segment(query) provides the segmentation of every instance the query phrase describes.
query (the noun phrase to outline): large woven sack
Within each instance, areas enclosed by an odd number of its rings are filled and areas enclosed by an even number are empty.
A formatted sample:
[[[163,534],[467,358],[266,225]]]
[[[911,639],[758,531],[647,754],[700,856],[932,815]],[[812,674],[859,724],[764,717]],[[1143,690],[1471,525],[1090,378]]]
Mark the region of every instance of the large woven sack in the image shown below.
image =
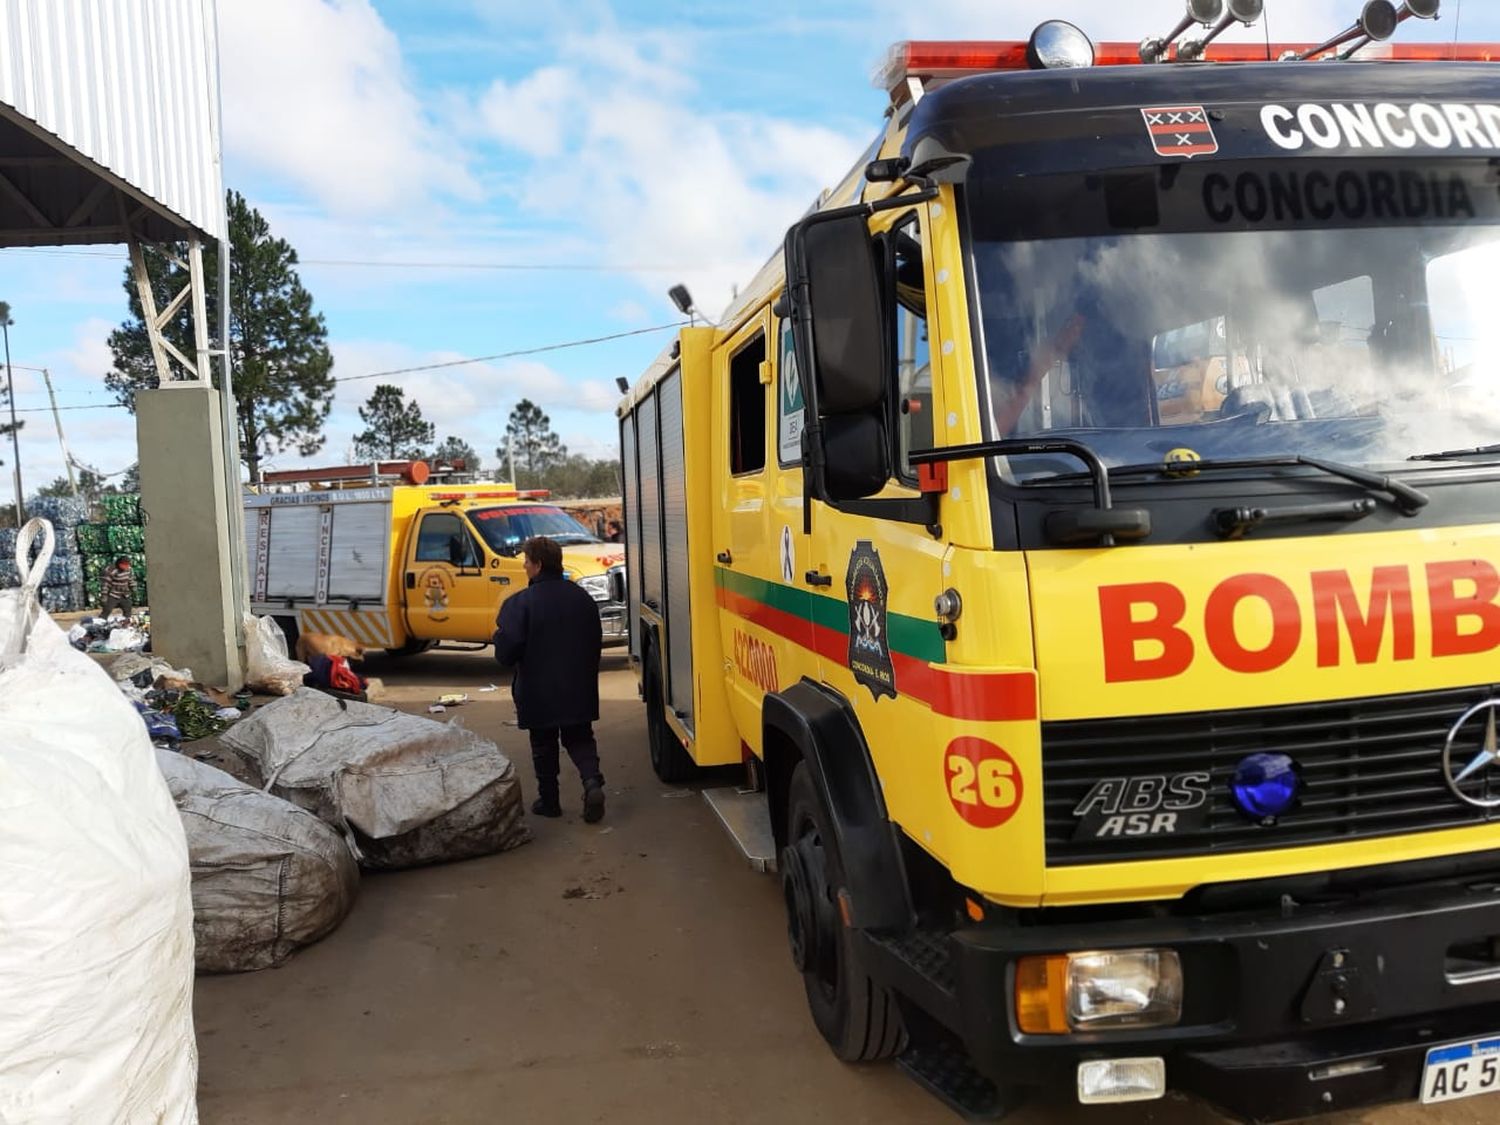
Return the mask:
[[[343,830],[363,867],[396,868],[494,853],[523,843],[531,837],[523,819],[521,786],[513,764],[495,745],[456,723],[441,723],[380,706],[339,700],[313,689],[304,688],[268,704],[221,736],[221,742],[245,757],[269,789]]]
[[[191,865],[196,962],[200,972],[235,972],[280,965],[297,949],[323,938],[341,923],[353,905],[360,872],[341,834],[308,812],[280,798],[245,785],[227,773],[173,751],[158,748],[156,758],[171,791],[186,832]]]

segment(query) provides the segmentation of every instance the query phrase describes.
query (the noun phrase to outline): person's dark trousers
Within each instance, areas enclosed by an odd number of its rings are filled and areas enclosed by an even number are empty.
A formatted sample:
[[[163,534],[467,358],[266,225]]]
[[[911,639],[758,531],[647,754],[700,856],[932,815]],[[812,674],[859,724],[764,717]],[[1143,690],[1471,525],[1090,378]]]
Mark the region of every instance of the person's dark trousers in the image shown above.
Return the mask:
[[[544,802],[555,805],[559,798],[559,739],[568,752],[584,784],[596,779],[602,781],[596,741],[589,723],[577,725],[536,729],[529,732],[539,798]]]
[[[125,617],[130,617],[132,610],[130,602],[123,598],[117,597],[106,597],[101,608],[101,616],[108,618],[112,609],[119,609]]]

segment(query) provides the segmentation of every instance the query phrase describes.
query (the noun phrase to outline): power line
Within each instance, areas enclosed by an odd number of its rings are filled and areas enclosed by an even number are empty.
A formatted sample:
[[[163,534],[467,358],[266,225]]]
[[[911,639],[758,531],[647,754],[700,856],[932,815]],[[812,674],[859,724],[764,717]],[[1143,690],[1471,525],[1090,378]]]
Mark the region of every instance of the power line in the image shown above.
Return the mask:
[[[526,349],[521,349],[490,355],[389,370],[354,376],[336,377],[335,382],[358,381],[427,371],[539,354],[665,331],[682,327],[686,322],[677,322],[612,334]]]
[[[467,358],[351,376],[335,377],[334,382],[359,381],[454,367],[539,354],[580,347],[680,328],[685,322],[678,321],[662,325],[524,349],[519,349],[486,356]],[[59,406],[59,410],[73,411],[124,408],[122,403],[105,403],[101,404]],[[49,408],[20,408],[15,413],[49,413]]]
[[[505,262],[377,260],[347,259],[322,259],[298,257],[298,266],[424,269],[434,270],[528,272],[636,273],[641,272],[664,273],[680,273],[703,268],[701,264],[687,265],[656,264],[536,263]],[[27,249],[27,253],[35,255],[103,258],[125,261],[127,256],[119,253],[51,249]]]
[[[103,403],[88,405],[66,405],[55,408],[60,411],[71,411],[124,408],[123,404],[117,403]],[[19,408],[14,412],[18,414],[25,413],[50,413],[52,408]]]
[[[307,265],[331,267],[382,267],[420,269],[510,271],[519,272],[588,272],[611,273],[647,272],[681,273],[692,267],[657,264],[629,264],[543,263],[537,264],[505,262],[434,262],[418,261],[327,259],[299,258],[298,265]]]

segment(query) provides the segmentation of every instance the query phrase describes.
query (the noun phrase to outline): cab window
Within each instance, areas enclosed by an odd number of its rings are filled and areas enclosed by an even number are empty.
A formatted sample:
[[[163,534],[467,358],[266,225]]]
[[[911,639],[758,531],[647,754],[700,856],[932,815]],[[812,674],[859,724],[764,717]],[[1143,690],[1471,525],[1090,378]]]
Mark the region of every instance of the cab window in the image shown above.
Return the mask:
[[[425,516],[421,525],[416,552],[416,562],[441,562],[467,566],[475,565],[477,561],[472,541],[458,516],[450,513],[436,513]]]
[[[765,337],[761,335],[740,350],[730,361],[730,440],[729,445],[731,473],[737,475],[758,472],[764,469],[766,458],[766,387],[761,381],[761,369],[766,357]]]

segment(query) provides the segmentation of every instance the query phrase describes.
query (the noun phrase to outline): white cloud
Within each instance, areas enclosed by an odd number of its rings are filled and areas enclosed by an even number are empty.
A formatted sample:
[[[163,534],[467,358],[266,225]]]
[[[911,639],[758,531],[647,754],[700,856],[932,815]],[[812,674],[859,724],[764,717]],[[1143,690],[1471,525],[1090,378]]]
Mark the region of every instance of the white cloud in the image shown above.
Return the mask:
[[[460,152],[434,125],[406,72],[399,43],[368,0],[235,0],[220,5],[224,114],[231,186],[237,161],[281,177],[318,198],[329,210],[370,214],[422,203],[437,195],[476,199],[479,192]]]
[[[702,112],[684,43],[662,32],[646,36],[617,33],[566,38],[557,62],[513,83],[495,83],[481,102],[494,139],[536,160],[525,177],[521,206],[535,216],[575,220],[596,238],[596,255],[615,266],[634,267],[643,286],[656,293],[677,279],[687,282],[702,309],[715,310],[729,301],[733,285],[748,282],[786,230],[825,187],[842,177],[877,128],[873,120],[867,135],[765,115]],[[522,105],[540,107],[523,129],[506,113]]]
[[[566,124],[565,117],[572,103],[573,75],[559,67],[545,67],[512,84],[497,80],[483,97],[480,107],[485,125],[496,138],[531,157],[555,157],[561,150]]]

